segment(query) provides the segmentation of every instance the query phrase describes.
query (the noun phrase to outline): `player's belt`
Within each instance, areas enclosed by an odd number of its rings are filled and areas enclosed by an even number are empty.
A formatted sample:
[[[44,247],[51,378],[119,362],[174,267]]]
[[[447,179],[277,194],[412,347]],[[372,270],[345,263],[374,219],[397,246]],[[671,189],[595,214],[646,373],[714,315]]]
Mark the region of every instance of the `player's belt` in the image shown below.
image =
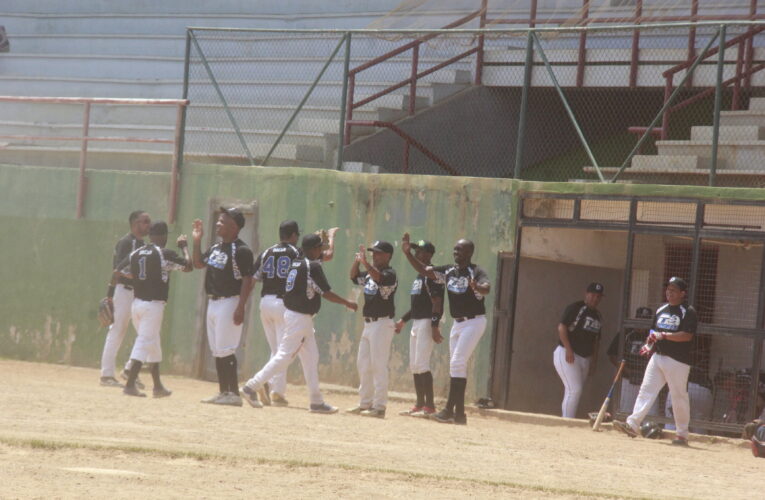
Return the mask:
[[[364,321],[367,323],[370,323],[375,322],[381,319],[391,319],[394,317],[392,316],[384,316],[380,317],[364,317]]]
[[[267,293],[262,296],[264,297],[269,296],[273,296],[279,299],[283,299],[284,298],[284,294],[272,293]]]
[[[459,323],[464,322],[464,321],[473,319],[479,316],[475,315],[471,315],[473,316],[468,316],[456,318],[454,318],[455,321]]]
[[[220,296],[216,295],[211,295],[212,294],[208,295],[208,297],[210,300],[215,301],[223,299],[228,299],[226,298],[235,297],[239,295]]]
[[[131,290],[131,291],[133,290],[133,286],[124,284],[121,284],[121,286],[127,290]]]

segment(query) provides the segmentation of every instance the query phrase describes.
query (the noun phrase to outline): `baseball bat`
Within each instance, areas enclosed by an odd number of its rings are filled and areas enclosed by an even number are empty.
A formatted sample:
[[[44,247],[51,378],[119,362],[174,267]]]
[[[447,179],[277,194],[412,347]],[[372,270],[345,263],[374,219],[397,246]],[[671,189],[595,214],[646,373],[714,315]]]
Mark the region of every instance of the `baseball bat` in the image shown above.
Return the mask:
[[[602,405],[595,421],[593,425],[593,431],[598,431],[601,424],[604,418],[606,412],[615,387],[620,378],[627,360],[623,359],[620,363],[618,370],[615,376],[609,391]]]

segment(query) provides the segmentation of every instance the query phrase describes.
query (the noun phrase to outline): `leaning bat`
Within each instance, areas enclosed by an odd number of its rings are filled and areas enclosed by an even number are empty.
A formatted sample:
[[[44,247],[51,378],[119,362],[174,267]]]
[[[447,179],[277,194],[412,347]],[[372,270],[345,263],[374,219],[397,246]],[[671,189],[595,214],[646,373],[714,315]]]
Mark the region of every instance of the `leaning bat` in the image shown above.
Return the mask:
[[[606,412],[613,393],[615,387],[617,383],[621,377],[626,362],[627,361],[623,359],[620,363],[618,370],[614,378],[613,382],[609,391],[602,405],[595,421],[593,425],[593,431],[598,431]]]

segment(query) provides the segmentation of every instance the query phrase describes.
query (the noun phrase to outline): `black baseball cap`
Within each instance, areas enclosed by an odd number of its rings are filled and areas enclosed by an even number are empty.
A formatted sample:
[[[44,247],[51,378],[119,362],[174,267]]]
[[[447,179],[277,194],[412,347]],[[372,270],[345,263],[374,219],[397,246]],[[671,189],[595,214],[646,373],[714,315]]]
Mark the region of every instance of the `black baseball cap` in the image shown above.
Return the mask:
[[[149,231],[149,235],[157,236],[164,235],[168,235],[168,228],[167,224],[163,221],[155,221],[150,227]]]
[[[285,238],[289,237],[293,234],[299,234],[299,227],[297,222],[293,220],[286,220],[281,222],[279,228],[279,234],[281,238]]]
[[[228,209],[221,206],[220,211],[226,214],[233,219],[240,229],[244,227],[245,223],[245,219],[243,213],[237,208],[233,207]]]
[[[436,250],[434,245],[430,242],[425,240],[418,240],[420,241],[410,243],[411,248],[419,248],[430,254],[435,254]]]
[[[304,250],[308,250],[316,248],[321,247],[323,243],[320,235],[314,234],[316,233],[312,233],[304,236],[302,240],[302,247]]]
[[[653,313],[651,309],[647,307],[639,307],[636,312],[636,318],[643,319],[650,319],[653,317]]]
[[[367,248],[368,251],[376,252],[380,252],[387,253],[392,255],[394,250],[392,245],[388,242],[379,240],[373,243],[372,246]]]
[[[588,285],[587,290],[586,288],[587,293],[595,293],[599,294],[604,295],[604,287],[601,283],[595,282],[593,282]]]
[[[679,277],[671,277],[668,281],[666,285],[666,286],[673,285],[674,285],[682,291],[686,291],[688,287],[688,286],[687,282],[683,279]]]

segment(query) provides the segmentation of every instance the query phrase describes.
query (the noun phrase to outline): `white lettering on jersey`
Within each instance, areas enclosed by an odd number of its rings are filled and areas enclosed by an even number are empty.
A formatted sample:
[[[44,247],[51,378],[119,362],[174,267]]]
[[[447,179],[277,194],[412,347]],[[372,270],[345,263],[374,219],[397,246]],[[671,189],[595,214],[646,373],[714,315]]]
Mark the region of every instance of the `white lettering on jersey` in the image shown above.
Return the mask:
[[[656,328],[671,331],[678,331],[680,324],[681,320],[680,316],[672,314],[666,313],[661,313],[658,317],[656,323]]]
[[[420,295],[422,291],[422,286],[423,280],[419,279],[415,279],[417,280],[414,280],[410,294],[413,295]]]
[[[217,269],[224,269],[226,265],[228,257],[226,253],[222,251],[218,248],[212,251],[207,260],[207,265],[208,265]]]
[[[599,320],[593,317],[587,316],[584,323],[583,328],[586,331],[595,333],[599,333],[601,329],[601,324]]]

